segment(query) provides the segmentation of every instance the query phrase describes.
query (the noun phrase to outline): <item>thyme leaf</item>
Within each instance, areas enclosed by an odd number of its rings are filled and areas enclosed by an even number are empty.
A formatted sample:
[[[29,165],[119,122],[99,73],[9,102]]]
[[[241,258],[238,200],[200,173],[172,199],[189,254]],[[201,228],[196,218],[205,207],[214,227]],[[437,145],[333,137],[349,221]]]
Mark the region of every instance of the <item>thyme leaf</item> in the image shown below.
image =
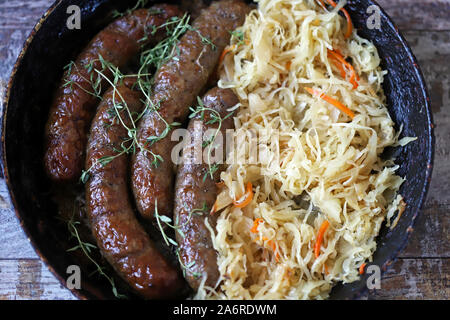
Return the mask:
[[[207,120],[205,124],[208,125],[218,123],[218,126],[214,133],[212,137],[202,143],[202,147],[204,148],[208,147],[208,158],[207,162],[208,166],[208,169],[203,178],[203,183],[209,175],[212,180],[215,172],[219,169],[219,164],[211,164],[211,157],[212,151],[214,146],[213,143],[217,137],[221,129],[223,121],[231,116],[232,116],[233,112],[229,113],[225,117],[221,117],[220,113],[215,110],[211,108],[206,107],[200,97],[197,97],[197,102],[198,104],[196,108],[190,106],[191,113],[189,117],[191,119],[197,116],[203,121],[205,121],[205,112],[209,112],[209,120]]]
[[[67,222],[67,226],[69,231],[72,238],[76,239],[78,244],[74,247],[65,251],[70,252],[81,249],[81,250],[91,263],[93,263],[96,268],[95,273],[97,272],[107,280],[110,284],[112,288],[112,291],[115,297],[121,299],[125,299],[129,298],[124,294],[120,294],[117,289],[113,278],[104,272],[104,268],[99,265],[91,256],[91,249],[98,249],[96,245],[83,241],[81,238],[77,226],[81,224],[79,221],[74,220],[74,213],[71,218]]]
[[[244,44],[244,32],[240,30],[236,30],[232,31],[229,31],[231,35],[232,40],[233,38],[237,40],[236,46],[240,46],[240,45]]]

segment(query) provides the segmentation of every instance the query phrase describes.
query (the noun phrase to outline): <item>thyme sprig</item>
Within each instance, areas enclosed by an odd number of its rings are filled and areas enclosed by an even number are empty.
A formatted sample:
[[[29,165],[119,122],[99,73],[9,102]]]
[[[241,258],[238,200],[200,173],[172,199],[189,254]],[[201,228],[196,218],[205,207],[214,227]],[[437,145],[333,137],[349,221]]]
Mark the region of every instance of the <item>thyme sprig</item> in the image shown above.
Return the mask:
[[[127,130],[128,138],[123,141],[119,150],[115,150],[116,154],[98,159],[87,170],[83,170],[80,179],[82,183],[86,183],[90,177],[90,173],[96,165],[106,166],[115,159],[125,154],[134,153],[138,150],[148,153],[152,160],[151,165],[157,167],[164,159],[150,150],[149,146],[165,138],[173,128],[182,125],[178,122],[169,122],[160,114],[159,109],[162,101],[154,102],[152,98],[152,87],[154,79],[153,68],[157,69],[170,59],[177,59],[180,50],[177,46],[182,35],[189,30],[194,30],[201,36],[202,42],[207,43],[215,47],[210,40],[202,36],[198,30],[189,25],[190,16],[186,14],[182,17],[173,17],[160,26],[152,29],[151,34],[156,33],[158,29],[165,28],[168,36],[152,48],[141,52],[140,59],[140,67],[137,74],[129,75],[122,74],[118,67],[107,61],[99,54],[97,59],[90,61],[85,67],[89,75],[89,79],[84,79],[92,84],[92,92],[84,89],[89,94],[101,99],[102,83],[108,83],[113,89],[113,107],[109,111],[111,118],[111,123],[105,126],[109,127],[117,121]],[[131,112],[117,87],[127,77],[136,77],[136,85],[144,97],[144,106],[143,111],[137,114]],[[137,136],[137,122],[148,112],[154,112],[164,123],[166,127],[160,135],[147,137],[144,143],[140,142]],[[131,126],[127,126],[119,111],[123,111],[131,122]],[[70,75],[75,65],[72,61],[65,68]],[[68,77],[64,86],[73,86],[73,81]],[[99,63],[102,68],[94,68]],[[106,77],[106,72],[112,75]]]
[[[172,220],[171,218],[164,215],[159,215],[157,211],[156,202],[155,203],[155,215],[156,219],[163,223],[180,234],[180,236],[184,238],[185,234],[182,232],[182,228],[186,226],[190,221],[193,215],[195,215],[202,216],[203,214],[208,212],[208,208],[205,201],[203,204],[201,208],[197,208],[190,211],[189,212],[187,220],[182,224],[180,226],[179,222],[178,217],[177,215],[174,222],[174,224],[172,224]],[[159,228],[161,233],[165,235],[164,230],[164,229],[161,224],[161,227]],[[183,203],[183,207],[184,206],[186,210],[189,210],[186,205],[186,204]],[[160,226],[160,224],[157,225]]]
[[[128,137],[120,144],[121,149],[114,149],[116,154],[97,159],[87,170],[83,170],[80,179],[82,183],[86,183],[90,176],[90,172],[99,164],[103,167],[107,165],[115,159],[125,154],[135,153],[138,148],[147,152],[153,157],[153,165],[157,166],[158,162],[163,160],[161,156],[154,153],[143,144],[139,140],[137,136],[137,123],[148,109],[148,104],[141,113],[133,113],[129,108],[124,98],[118,89],[119,84],[122,83],[124,78],[129,77],[139,77],[139,74],[131,75],[123,75],[117,67],[107,61],[100,55],[99,56],[98,61],[100,61],[102,68],[101,70],[94,68],[93,70],[98,76],[98,78],[103,79],[110,85],[113,91],[112,94],[112,103],[113,107],[108,111],[111,117],[111,122],[110,127],[116,120],[123,127],[126,129]],[[112,75],[112,80],[104,74],[104,70],[109,70]],[[131,125],[128,126],[121,112],[125,113]],[[169,125],[172,127],[180,124],[175,122]]]
[[[160,231],[164,241],[168,247],[171,244],[177,247],[177,242],[168,236],[165,231],[162,225],[162,223],[170,223],[171,219],[168,217],[164,215],[160,215],[158,211],[157,199],[156,201],[155,199],[155,210],[154,215],[156,219],[158,227]]]
[[[198,29],[194,28],[189,24],[190,20],[190,16],[186,13],[181,18],[177,17],[172,17],[169,21],[162,25],[153,29],[151,35],[153,35],[161,28],[166,28],[168,36],[154,47],[142,52],[140,59],[141,66],[138,72],[138,84],[145,97],[145,103],[148,110],[151,110],[157,114],[161,121],[163,121],[166,127],[159,137],[153,136],[147,138],[149,145],[151,145],[160,140],[166,137],[173,128],[182,125],[177,122],[169,123],[161,115],[158,110],[162,101],[159,101],[157,105],[155,105],[151,98],[151,88],[153,84],[153,80],[147,76],[143,76],[144,73],[149,73],[149,68],[154,66],[157,70],[165,63],[171,59],[178,61],[178,58],[180,51],[178,44],[182,35],[191,30],[197,32],[201,38],[203,43],[210,44],[215,50],[216,46],[211,41],[211,40],[201,35]]]
[[[88,276],[92,276],[92,274],[97,273],[104,277],[110,284],[112,288],[112,291],[115,297],[121,299],[127,299],[127,296],[119,293],[116,286],[113,278],[105,273],[104,268],[91,257],[92,249],[99,249],[96,245],[83,241],[80,236],[77,226],[81,224],[81,222],[74,219],[74,214],[67,222],[67,226],[69,231],[72,238],[76,239],[77,245],[65,251],[70,252],[75,251],[80,249],[83,253],[96,268],[96,270]]]
[[[74,84],[79,88],[88,94],[93,96],[101,100],[102,100],[101,91],[102,93],[101,83],[98,78],[94,80],[93,77],[93,73],[89,70],[95,61],[93,61],[87,65],[85,65],[86,71],[87,69],[90,76],[89,80],[83,76],[74,61],[70,61],[64,68],[64,70],[68,70],[62,86],[64,88],[70,86],[71,91],[73,91],[73,86]],[[90,91],[83,87],[72,79],[70,77],[72,74],[74,66],[79,75],[84,81],[88,82],[91,86],[93,91]]]
[[[157,223],[160,232],[166,245],[170,246],[171,243],[176,248],[176,254],[183,271],[183,275],[186,276],[186,270],[189,270],[196,279],[202,275],[190,269],[197,263],[194,260],[187,265],[184,264],[180,256],[178,243],[167,235],[164,229],[163,224],[167,225],[169,228],[173,229],[178,232],[184,239],[185,235],[182,231],[182,228],[188,224],[194,215],[202,216],[203,214],[208,212],[208,208],[205,201],[203,203],[202,208],[198,208],[194,209],[189,212],[187,220],[181,225],[179,225],[178,215],[176,216],[174,225],[172,223],[172,219],[167,216],[158,214],[157,199],[155,202],[155,213],[154,213]],[[188,209],[184,203],[183,205],[187,211]]]
[[[205,112],[208,111],[209,113],[209,120],[204,123],[207,125],[218,123],[218,126],[213,135],[207,140],[202,143],[203,148],[208,147],[208,154],[207,159],[208,169],[203,178],[203,182],[207,180],[208,174],[212,180],[214,179],[213,175],[219,168],[219,164],[215,163],[211,163],[211,157],[212,151],[214,147],[213,143],[216,139],[221,129],[223,121],[232,116],[234,112],[231,112],[222,118],[219,112],[211,108],[206,107],[200,97],[197,97],[198,104],[196,108],[190,107],[191,113],[189,117],[192,119],[198,115],[203,122],[205,119]]]
[[[235,31],[229,31],[231,35],[231,38],[237,39],[239,41],[236,44],[236,46],[239,46],[245,43],[244,41],[244,37],[245,35],[243,31],[237,30],[233,30]]]
[[[186,271],[188,271],[195,277],[193,278],[197,278],[201,277],[201,274],[192,270],[192,269],[196,264],[196,262],[195,261],[191,261],[189,264],[185,265],[182,260],[181,257],[179,248],[177,248],[176,253],[176,255],[180,264],[181,268],[182,268],[183,276],[186,277]]]

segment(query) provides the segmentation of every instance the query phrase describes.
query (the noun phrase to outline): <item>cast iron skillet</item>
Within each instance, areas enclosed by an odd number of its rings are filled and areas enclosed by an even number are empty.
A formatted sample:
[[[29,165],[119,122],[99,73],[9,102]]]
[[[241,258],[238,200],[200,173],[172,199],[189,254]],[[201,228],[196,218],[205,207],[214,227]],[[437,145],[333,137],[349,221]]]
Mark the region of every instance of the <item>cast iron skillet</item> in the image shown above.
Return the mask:
[[[62,74],[62,69],[98,31],[108,23],[113,9],[124,9],[133,5],[136,1],[106,0],[73,0],[69,1],[57,1],[44,15],[37,24],[27,40],[14,68],[7,91],[2,124],[3,171],[17,217],[39,256],[60,281],[65,284],[66,270],[69,265],[80,265],[83,273],[93,269],[78,254],[66,252],[68,233],[56,219],[56,206],[50,198],[49,185],[42,166],[42,136],[53,93]],[[381,11],[381,30],[369,30],[366,26],[368,7],[376,2],[368,0],[350,0],[347,8],[360,35],[374,42],[378,49],[382,60],[382,67],[389,72],[385,79],[384,86],[389,110],[394,121],[404,126],[404,135],[418,137],[417,141],[405,147],[387,151],[387,156],[394,156],[400,167],[398,173],[407,179],[400,190],[409,205],[393,232],[384,226],[378,238],[378,248],[374,256],[374,264],[381,266],[384,272],[407,242],[426,196],[431,177],[434,148],[433,128],[429,97],[423,77],[411,50],[386,13]],[[84,299],[113,299],[110,284],[100,277],[89,277],[82,273],[82,289],[71,291],[78,297]],[[366,291],[364,276],[360,281],[345,285],[338,285],[333,289],[331,299],[355,299]],[[82,30],[68,30],[66,26],[67,6],[72,4],[78,5],[82,10]]]

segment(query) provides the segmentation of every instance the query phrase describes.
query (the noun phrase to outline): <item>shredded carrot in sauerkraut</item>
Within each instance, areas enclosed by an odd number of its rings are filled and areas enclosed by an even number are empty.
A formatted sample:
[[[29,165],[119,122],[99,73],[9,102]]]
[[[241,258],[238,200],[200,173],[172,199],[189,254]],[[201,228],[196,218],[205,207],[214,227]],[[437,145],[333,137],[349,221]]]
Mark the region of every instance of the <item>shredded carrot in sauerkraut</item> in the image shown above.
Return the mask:
[[[398,167],[391,161],[382,160],[380,156],[386,147],[399,145],[398,136],[386,107],[382,85],[385,72],[380,67],[380,61],[376,47],[370,42],[358,36],[355,30],[347,40],[347,22],[338,12],[346,4],[343,0],[330,12],[324,11],[316,0],[258,0],[258,7],[247,16],[245,23],[238,31],[243,33],[246,41],[224,56],[221,71],[220,87],[233,89],[241,103],[234,119],[236,130],[260,130],[266,134],[257,142],[268,150],[265,162],[231,163],[221,175],[224,185],[217,199],[217,207],[221,208],[215,228],[209,226],[214,246],[218,253],[218,264],[221,277],[216,288],[201,286],[195,298],[202,299],[326,299],[336,282],[350,283],[359,279],[359,267],[366,261],[370,262],[377,245],[375,239],[388,213],[392,217],[402,197],[396,194],[404,179],[394,174]],[[328,53],[334,50],[351,59],[354,77],[360,79],[357,87],[345,79],[336,67],[336,57]],[[309,94],[304,87],[312,87],[329,94],[353,111],[354,116],[350,121],[347,115],[323,100]],[[233,200],[246,193],[246,186],[249,181],[253,187],[253,198],[245,207],[232,206]],[[275,255],[261,248],[261,241],[254,240],[270,239]],[[317,239],[324,221],[327,221],[325,239]],[[236,152],[248,160],[250,156],[244,153],[249,149],[240,146]],[[230,46],[235,45],[239,39],[232,39]]]

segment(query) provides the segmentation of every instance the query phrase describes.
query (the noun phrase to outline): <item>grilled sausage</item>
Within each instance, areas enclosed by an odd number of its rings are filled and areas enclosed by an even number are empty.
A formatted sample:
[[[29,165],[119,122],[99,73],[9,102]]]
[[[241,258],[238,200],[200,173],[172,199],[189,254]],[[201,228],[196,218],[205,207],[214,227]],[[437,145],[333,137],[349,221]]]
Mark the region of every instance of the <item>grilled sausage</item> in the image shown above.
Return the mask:
[[[194,147],[194,141],[202,141],[203,134],[209,129],[217,130],[218,122],[211,124],[205,124],[212,119],[210,111],[205,111],[205,115],[201,126],[195,126],[195,122],[200,120],[200,115],[190,121],[188,129],[192,140],[184,147],[182,162],[179,168],[176,180],[174,217],[178,224],[178,228],[182,231],[183,235],[177,232],[176,237],[179,247],[180,261],[186,266],[196,263],[186,270],[186,278],[193,289],[197,290],[202,279],[201,275],[207,274],[206,286],[214,287],[219,277],[219,273],[217,265],[217,254],[212,245],[211,234],[205,224],[205,217],[211,226],[215,227],[217,215],[210,215],[210,210],[214,205],[218,192],[216,184],[219,180],[223,164],[213,174],[213,180],[210,176],[208,160],[204,159],[201,164],[197,164],[195,157],[192,151]],[[209,91],[203,100],[204,106],[218,112],[223,119],[229,114],[228,109],[238,103],[238,99],[230,89],[215,89]],[[228,117],[221,124],[220,132],[223,138],[222,148],[225,144],[225,130],[233,128],[233,117]],[[204,206],[209,209],[199,215],[197,211]]]
[[[163,38],[166,32],[164,28],[159,28],[155,36],[143,38],[156,27],[161,26],[170,18],[180,14],[177,7],[166,5],[157,5],[149,9],[139,9],[126,16],[115,21],[98,34],[93,39],[66,72],[57,91],[53,101],[45,131],[45,150],[44,163],[48,176],[53,180],[58,182],[71,181],[78,179],[82,170],[89,126],[99,100],[93,93],[95,92],[92,84],[99,76],[102,80],[94,85],[98,88],[106,87],[107,81],[95,73],[94,69],[102,70],[102,65],[99,59],[99,55],[108,62],[120,68],[128,63],[139,51],[143,44],[155,44]],[[111,77],[111,72],[105,68],[104,73],[107,77]]]
[[[127,79],[123,85],[118,86],[115,96],[113,88],[106,92],[93,121],[87,148],[86,167],[89,171],[90,177],[86,185],[86,197],[88,209],[88,215],[93,234],[103,255],[121,277],[138,293],[147,299],[164,298],[177,296],[184,281],[178,270],[166,261],[164,257],[157,249],[137,219],[132,208],[128,193],[128,158],[126,154],[117,156],[122,144],[127,137],[128,130],[120,123],[117,115],[114,111],[114,103],[122,103],[121,96],[132,114],[140,111],[142,104],[142,93],[132,90],[133,80]],[[131,121],[124,109],[119,113],[126,127],[131,127]],[[101,160],[111,156],[116,156],[111,162],[102,164]]]
[[[250,10],[248,6],[239,0],[225,0],[215,2],[200,14],[193,24],[194,30],[188,31],[182,38],[177,46],[176,58],[170,60],[161,67],[156,76],[152,99],[155,106],[159,107],[159,115],[170,124],[174,122],[185,123],[190,107],[204,88],[216,65],[221,54],[231,37],[230,32],[243,24],[246,15]],[[171,157],[171,150],[175,144],[171,141],[170,132],[163,138],[158,141],[149,144],[149,137],[161,137],[167,125],[153,112],[144,116],[139,124],[138,137],[141,145],[147,145],[146,149],[138,151],[132,160],[132,185],[139,212],[147,219],[154,219],[155,203],[157,203],[158,212],[170,216],[173,209],[174,166]],[[154,162],[156,155],[160,156],[162,160]]]

